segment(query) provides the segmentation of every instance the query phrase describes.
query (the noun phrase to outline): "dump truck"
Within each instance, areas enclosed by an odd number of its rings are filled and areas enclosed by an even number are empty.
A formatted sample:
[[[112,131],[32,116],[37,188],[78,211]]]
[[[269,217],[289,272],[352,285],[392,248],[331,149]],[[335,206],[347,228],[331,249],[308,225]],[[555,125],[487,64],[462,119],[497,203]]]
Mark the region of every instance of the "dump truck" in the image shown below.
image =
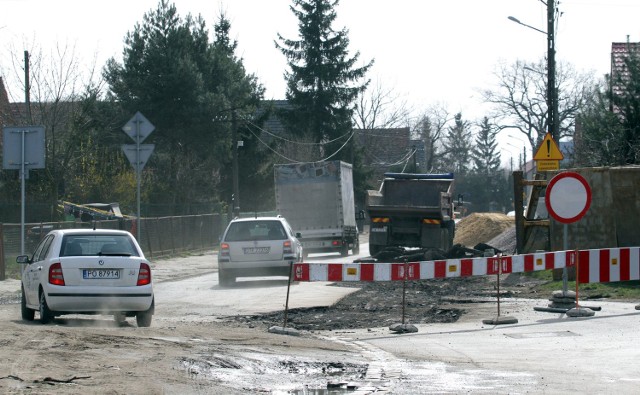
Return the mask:
[[[345,257],[351,249],[355,255],[359,253],[358,231],[356,222],[352,170],[352,165],[341,161],[314,162],[274,165],[276,212],[283,216],[292,226],[294,233],[299,233],[305,257],[309,252],[338,252]]]
[[[454,178],[453,173],[439,174],[422,174],[386,173],[379,190],[368,190],[366,200],[366,210],[370,221],[369,238],[369,252],[373,256],[389,247],[414,247],[426,249],[432,248],[446,251],[452,248],[455,230],[453,192]]]

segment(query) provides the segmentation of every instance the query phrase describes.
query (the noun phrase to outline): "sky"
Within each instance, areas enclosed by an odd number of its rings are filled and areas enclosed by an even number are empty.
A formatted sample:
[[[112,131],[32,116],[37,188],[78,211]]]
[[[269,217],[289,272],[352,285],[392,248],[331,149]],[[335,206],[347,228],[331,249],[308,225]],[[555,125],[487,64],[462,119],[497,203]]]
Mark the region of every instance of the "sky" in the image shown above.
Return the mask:
[[[510,64],[518,60],[537,62],[545,57],[547,49],[546,35],[508,20],[509,15],[528,25],[546,31],[546,5],[538,0],[341,0],[336,8],[337,18],[333,29],[347,28],[351,52],[359,51],[361,62],[375,60],[368,77],[385,89],[390,90],[419,113],[432,105],[443,104],[451,113],[462,112],[464,118],[473,121],[486,115],[487,107],[482,104],[479,92],[496,85],[494,73],[500,63]],[[46,51],[57,46],[74,46],[76,56],[101,68],[109,57],[120,61],[125,37],[146,13],[157,8],[158,0],[0,0],[0,75],[8,75],[12,66],[7,59],[12,54],[20,59],[24,51],[39,47]],[[207,23],[211,33],[221,11],[231,22],[231,37],[238,41],[237,55],[241,57],[248,72],[255,74],[266,89],[266,99],[284,99],[286,59],[275,46],[278,34],[290,39],[298,39],[297,20],[290,9],[292,0],[173,0],[180,16],[201,15]],[[577,71],[594,72],[599,77],[610,71],[611,42],[640,41],[640,0],[562,0],[558,8],[562,14],[557,22],[556,61],[570,63]],[[511,132],[512,137],[500,135],[502,157],[518,157],[525,140]],[[23,93],[10,88],[10,97],[21,100]]]

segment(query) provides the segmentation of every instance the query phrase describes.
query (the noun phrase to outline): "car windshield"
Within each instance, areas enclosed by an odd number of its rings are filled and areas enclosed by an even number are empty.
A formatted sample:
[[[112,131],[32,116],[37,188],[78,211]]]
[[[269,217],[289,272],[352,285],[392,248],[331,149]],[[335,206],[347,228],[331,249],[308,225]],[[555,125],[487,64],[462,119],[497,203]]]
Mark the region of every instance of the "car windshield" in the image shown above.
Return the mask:
[[[231,224],[225,237],[225,241],[240,241],[263,240],[284,240],[288,238],[282,225],[279,221],[261,220],[256,221],[247,221],[235,222]]]
[[[93,256],[98,255],[133,256],[138,256],[138,253],[130,237],[126,235],[115,234],[107,235],[84,234],[82,235],[67,235],[63,237],[60,256]]]

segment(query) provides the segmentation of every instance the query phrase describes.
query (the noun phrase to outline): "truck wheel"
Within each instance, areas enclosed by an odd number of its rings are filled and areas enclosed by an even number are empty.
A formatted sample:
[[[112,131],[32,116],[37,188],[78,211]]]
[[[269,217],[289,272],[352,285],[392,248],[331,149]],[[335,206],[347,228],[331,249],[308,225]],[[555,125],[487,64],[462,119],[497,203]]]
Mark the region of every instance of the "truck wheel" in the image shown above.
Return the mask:
[[[344,257],[348,256],[349,247],[348,243],[344,243],[341,248],[340,253],[342,257]]]

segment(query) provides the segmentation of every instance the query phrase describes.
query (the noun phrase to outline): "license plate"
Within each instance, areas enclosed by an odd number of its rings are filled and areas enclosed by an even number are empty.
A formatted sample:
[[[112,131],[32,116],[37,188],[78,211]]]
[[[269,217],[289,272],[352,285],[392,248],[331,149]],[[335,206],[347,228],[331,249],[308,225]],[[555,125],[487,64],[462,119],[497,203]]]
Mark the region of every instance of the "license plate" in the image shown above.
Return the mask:
[[[120,279],[120,270],[116,269],[83,269],[83,279]]]
[[[320,241],[303,241],[302,243],[304,248],[305,247],[309,248],[316,247],[324,247],[324,242]]]
[[[244,254],[268,254],[270,251],[270,247],[245,247],[247,248],[243,248]]]

